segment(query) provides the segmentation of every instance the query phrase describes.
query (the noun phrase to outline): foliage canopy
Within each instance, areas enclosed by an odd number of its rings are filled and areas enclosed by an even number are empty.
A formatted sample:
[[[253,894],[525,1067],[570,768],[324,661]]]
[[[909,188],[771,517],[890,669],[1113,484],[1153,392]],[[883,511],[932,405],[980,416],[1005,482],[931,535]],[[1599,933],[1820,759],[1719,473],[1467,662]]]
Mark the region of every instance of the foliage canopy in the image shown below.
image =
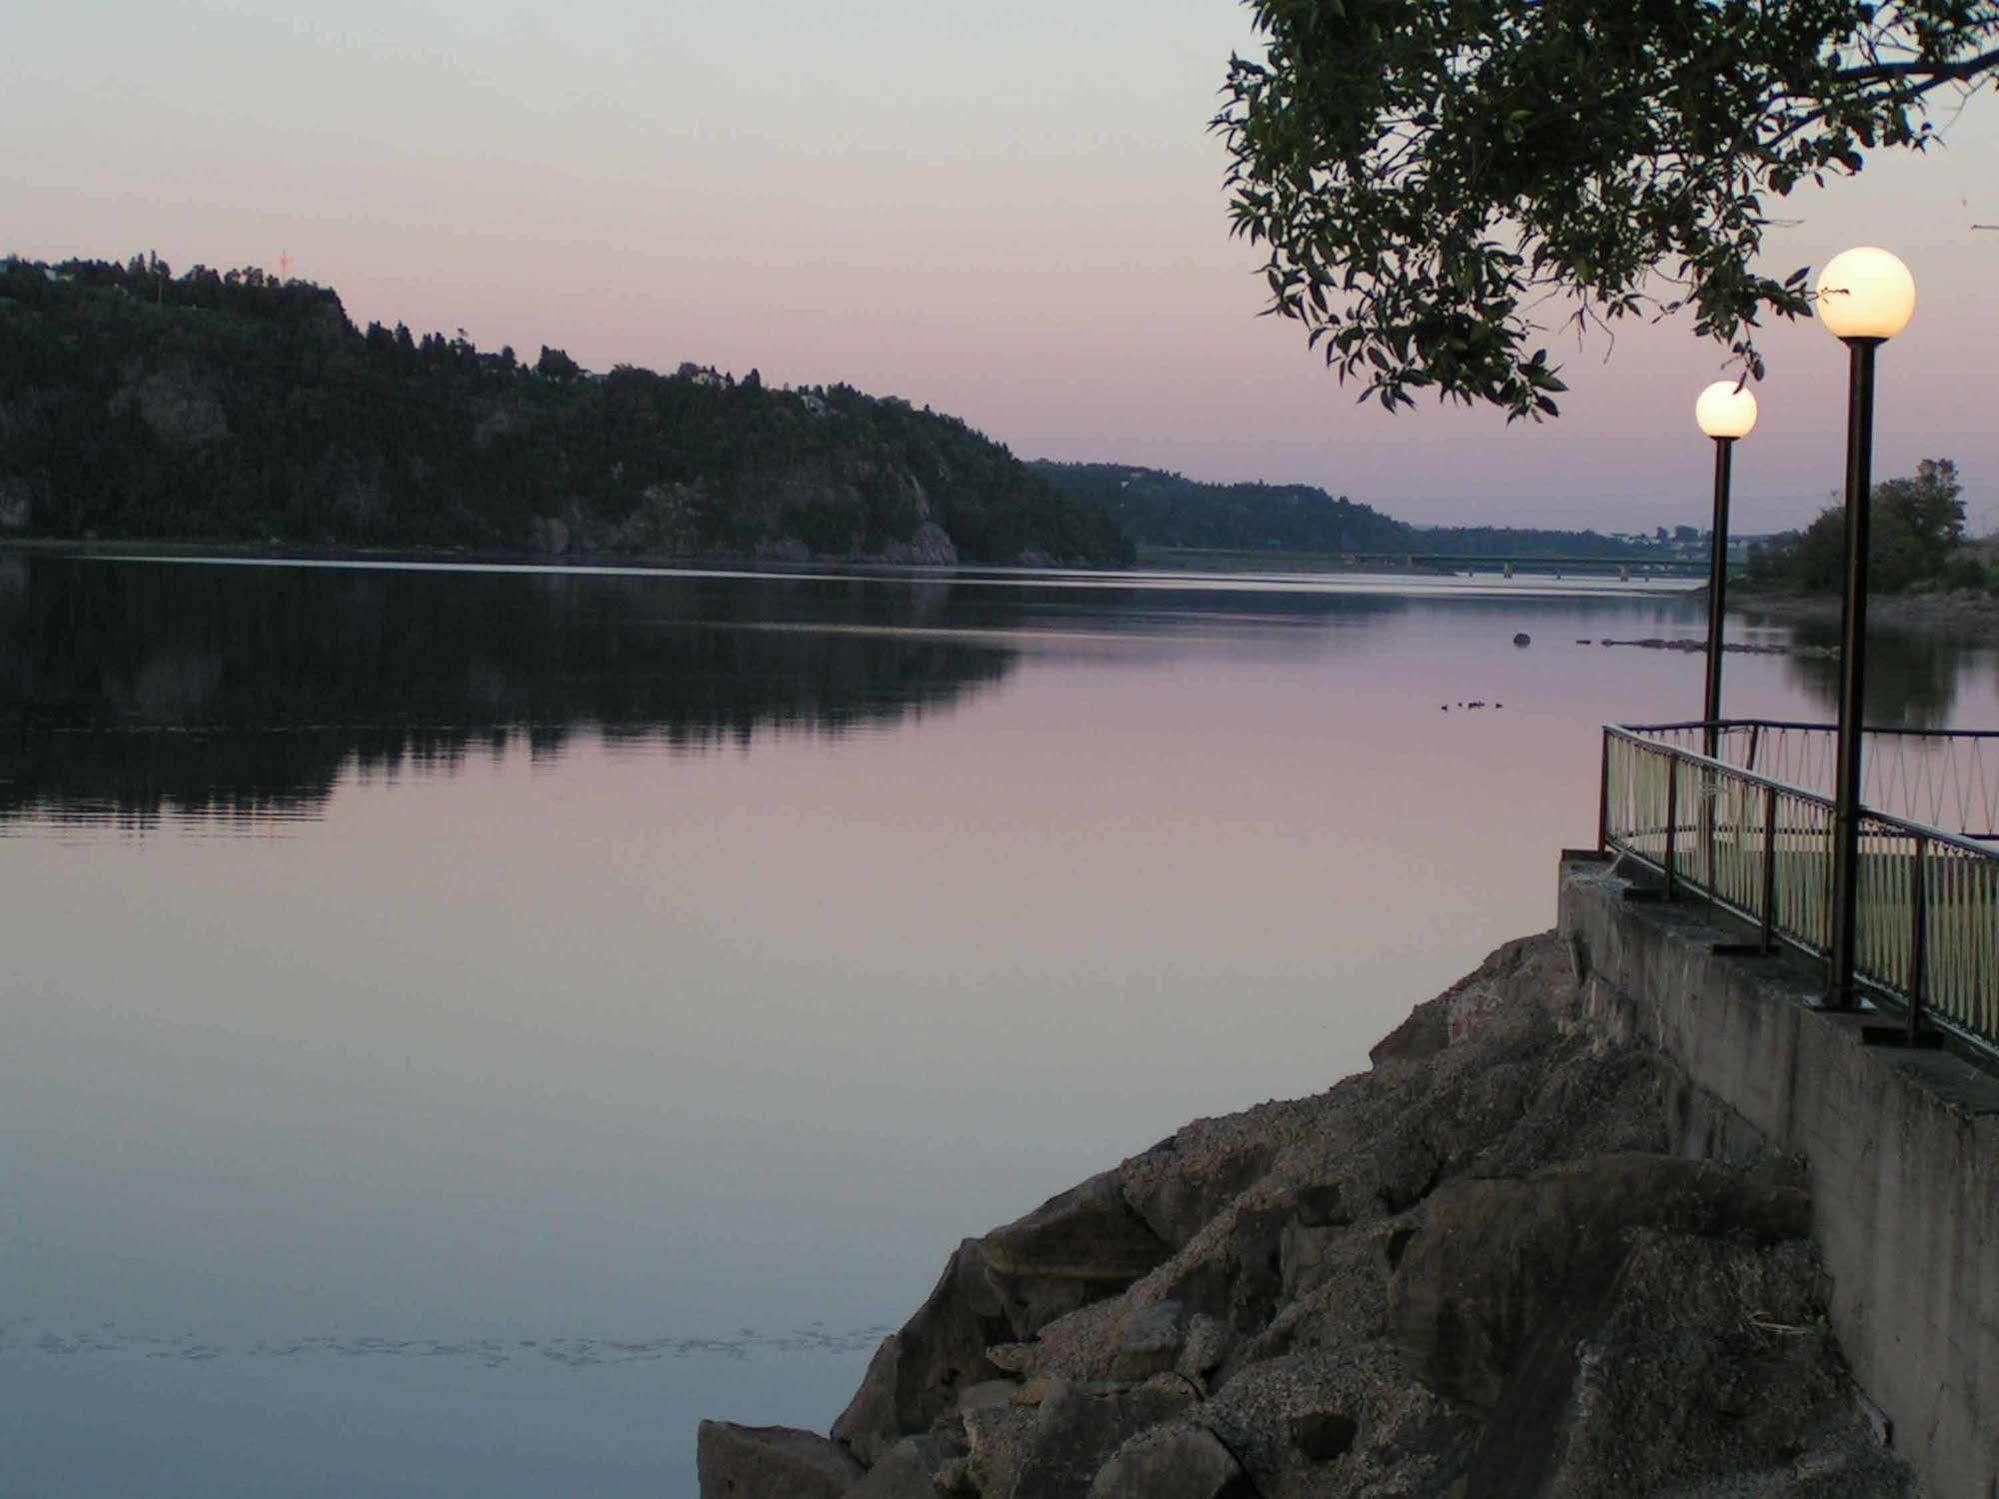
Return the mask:
[[[1693,309],[1696,331],[1726,344],[1750,375],[1763,373],[1752,332],[1761,316],[1808,312],[1805,270],[1778,281],[1754,268],[1773,196],[1860,170],[1869,149],[1924,146],[1934,137],[1926,102],[1939,87],[1976,88],[1999,64],[1999,2],[1973,0],[1249,0],[1267,54],[1232,58],[1216,126],[1232,156],[1228,176],[1234,232],[1268,248],[1269,311],[1301,322],[1331,365],[1392,411],[1428,386],[1449,400],[1498,405],[1514,417],[1555,415],[1562,382],[1536,339],[1538,308],[1552,297],[1573,302],[1567,316],[1583,324]]]
[[[1056,560],[1104,565],[1130,560],[1131,545],[1101,511],[1068,501],[1005,449],[955,418],[839,385],[792,391],[687,363],[672,377],[625,365],[599,377],[551,346],[529,368],[510,349],[484,354],[467,338],[372,324],[357,331],[333,290],[250,270],[192,269],[177,277],[157,259],[48,265],[0,257],[0,534],[166,538],[606,555],[935,558],[940,529],[958,555],[972,561]]]
[[[1914,476],[1897,477],[1873,486],[1870,501],[1869,589],[1880,593],[1924,587],[1979,588],[1988,584],[1984,565],[1966,553],[1962,486],[1953,460],[1924,459]],[[1801,533],[1787,543],[1751,553],[1751,578],[1817,593],[1837,593],[1843,585],[1845,512],[1842,504],[1828,507]]]

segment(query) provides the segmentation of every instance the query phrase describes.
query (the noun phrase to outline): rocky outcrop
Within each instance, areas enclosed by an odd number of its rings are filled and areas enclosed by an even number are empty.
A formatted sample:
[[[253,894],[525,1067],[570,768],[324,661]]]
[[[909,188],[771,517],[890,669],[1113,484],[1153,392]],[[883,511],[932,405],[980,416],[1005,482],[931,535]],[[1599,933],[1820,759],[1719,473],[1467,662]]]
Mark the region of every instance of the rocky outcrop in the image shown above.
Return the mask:
[[[1202,1121],[956,1251],[925,1305],[881,1348],[831,1440],[856,1466],[846,1493],[871,1499],[1286,1499],[1325,1495],[1491,1496],[1913,1494],[1910,1471],[1880,1445],[1827,1328],[1802,1173],[1652,1050],[1611,1042],[1582,1025],[1570,955],[1551,935],[1510,944],[1375,1047],[1372,1069],[1316,1096]],[[703,1499],[754,1491],[711,1486],[704,1456]],[[1687,1153],[1702,1142],[1727,1144],[1721,1160]]]
[[[697,1433],[697,1467],[702,1495],[726,1499],[843,1499],[864,1476],[860,1464],[833,1442],[808,1432],[778,1427],[755,1428],[704,1420]]]

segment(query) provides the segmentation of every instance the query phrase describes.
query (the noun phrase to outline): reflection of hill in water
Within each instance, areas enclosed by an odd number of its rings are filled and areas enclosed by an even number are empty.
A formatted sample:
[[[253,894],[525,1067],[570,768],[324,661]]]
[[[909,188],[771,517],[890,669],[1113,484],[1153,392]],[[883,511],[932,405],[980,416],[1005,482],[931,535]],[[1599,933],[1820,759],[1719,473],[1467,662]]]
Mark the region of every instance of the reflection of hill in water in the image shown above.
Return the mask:
[[[536,753],[555,753],[578,731],[690,750],[750,739],[780,725],[833,734],[951,702],[1006,675],[1012,652],[913,633],[943,608],[950,585],[871,586],[808,578],[756,583],[725,579],[376,571],[126,564],[36,557],[0,559],[0,818],[35,813],[71,819],[151,820],[164,809],[206,815],[309,814],[325,800],[343,769],[447,768],[468,753],[525,740]],[[733,629],[751,621],[799,628]]]

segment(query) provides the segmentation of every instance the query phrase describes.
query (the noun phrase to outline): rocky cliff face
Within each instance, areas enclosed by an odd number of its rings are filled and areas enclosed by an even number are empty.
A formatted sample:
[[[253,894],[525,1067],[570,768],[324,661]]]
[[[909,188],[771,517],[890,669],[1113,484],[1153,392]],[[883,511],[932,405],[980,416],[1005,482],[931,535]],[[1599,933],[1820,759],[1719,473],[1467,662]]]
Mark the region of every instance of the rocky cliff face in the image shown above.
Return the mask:
[[[1317,1096],[1202,1121],[954,1252],[929,1300],[881,1348],[831,1435],[703,1422],[698,1454],[702,1499],[1289,1499],[1306,1496],[1914,1495],[1913,1475],[1887,1451],[1827,1329],[1802,1173],[1654,1053],[1585,1030],[1568,952],[1550,935],[1508,945],[1374,1048],[1372,1069]]]

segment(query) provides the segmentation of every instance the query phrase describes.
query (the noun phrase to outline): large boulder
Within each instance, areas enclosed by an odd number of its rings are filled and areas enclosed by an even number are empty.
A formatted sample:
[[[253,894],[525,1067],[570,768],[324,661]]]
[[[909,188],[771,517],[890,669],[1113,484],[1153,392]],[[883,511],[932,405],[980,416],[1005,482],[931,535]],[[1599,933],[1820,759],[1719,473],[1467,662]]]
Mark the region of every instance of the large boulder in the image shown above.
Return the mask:
[[[697,1472],[701,1499],[844,1499],[863,1475],[861,1466],[836,1444],[814,1433],[787,1427],[747,1427],[724,1422],[702,1421],[697,1433]]]
[[[900,1439],[925,1432],[954,1403],[961,1388],[998,1376],[1002,1371],[986,1360],[985,1349],[1010,1337],[1013,1328],[990,1274],[990,1263],[981,1241],[966,1239],[952,1255],[931,1294],[903,1328],[880,1344],[852,1401],[832,1425],[832,1438],[869,1466]]]
[[[1265,1495],[1368,1494],[1442,1495],[1464,1470],[1481,1432],[1480,1413],[1424,1385],[1390,1342],[1375,1342],[1279,1355],[1252,1362],[1199,1409],[1196,1417],[1215,1431]]]
[[[1070,1281],[1090,1286],[1124,1287],[1168,1258],[1171,1249],[1126,1202],[1119,1171],[1106,1171],[1062,1193],[1021,1218],[989,1233],[984,1240],[993,1267],[1001,1276],[1030,1281]]]
[[[833,1425],[833,1437],[869,1465],[899,1439],[926,1431],[953,1404],[958,1389],[1005,1373],[986,1356],[989,1347],[1033,1336],[1050,1322],[1120,1291],[1168,1257],[1170,1251],[1124,1201],[1116,1172],[1106,1172],[1054,1197],[1020,1219],[960,1245],[928,1299],[904,1327],[881,1345],[854,1399]]]
[[[1037,1418],[1028,1433],[1024,1453],[1012,1485],[1003,1491],[1012,1499],[1080,1499],[1110,1456],[1131,1437],[1185,1410],[1194,1397],[1184,1384],[1169,1377],[1137,1386],[1055,1380],[1039,1403]]]
[[[1570,1163],[1522,1179],[1462,1180],[1438,1191],[1391,1284],[1391,1318],[1396,1337],[1426,1380],[1454,1396],[1488,1408],[1497,1402],[1528,1340],[1553,1335],[1572,1344],[1589,1330],[1599,1302],[1630,1252],[1632,1230],[1654,1228],[1696,1233],[1746,1234],[1766,1242],[1810,1233],[1810,1202],[1805,1191],[1700,1161],[1630,1153]]]
[[[1088,1492],[1088,1499],[1258,1499],[1258,1489],[1213,1432],[1196,1426],[1170,1425],[1155,1428],[1128,1441],[1097,1473]]]
[[[902,1440],[885,1451],[851,1495],[851,1499],[938,1499],[941,1483],[966,1457],[964,1445],[942,1434],[928,1434]]]

